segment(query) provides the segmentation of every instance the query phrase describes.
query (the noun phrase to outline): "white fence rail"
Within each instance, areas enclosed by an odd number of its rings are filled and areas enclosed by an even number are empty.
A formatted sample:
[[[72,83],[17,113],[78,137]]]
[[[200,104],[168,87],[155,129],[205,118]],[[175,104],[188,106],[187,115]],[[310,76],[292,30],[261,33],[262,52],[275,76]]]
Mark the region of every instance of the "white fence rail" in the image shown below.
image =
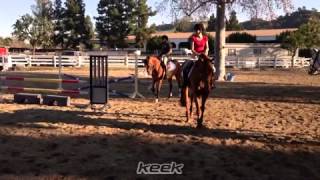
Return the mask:
[[[283,68],[291,67],[292,63],[290,56],[278,57],[259,57],[253,56],[249,57],[231,56],[226,56],[226,66],[229,67],[248,68],[271,67],[285,67]],[[52,66],[56,67],[59,65],[60,57],[58,56],[38,55],[34,56],[22,55],[10,55],[6,57],[0,57],[0,66],[3,66],[3,61],[8,62],[14,66],[18,65],[27,66]],[[115,55],[109,55],[109,66],[111,67],[128,68],[126,67],[133,68],[135,65],[135,56]],[[61,65],[64,66],[78,66],[78,67],[89,64],[89,56],[61,56]],[[309,66],[309,59],[305,58],[294,58],[294,67],[302,67]],[[177,60],[181,63],[191,58],[187,56],[177,56],[172,58]],[[138,56],[138,66],[143,66],[143,60],[146,59],[146,56]]]
[[[253,56],[245,57],[233,56],[229,56],[227,57],[226,58],[226,66],[228,67],[249,68],[272,67],[277,68],[277,67],[281,67],[286,68],[291,67],[293,62],[293,67],[305,67],[309,66],[310,62],[310,59],[306,58],[302,58],[298,57],[299,58],[294,58],[294,61],[292,62],[292,58],[290,56],[276,57],[266,57],[268,56],[261,57]]]

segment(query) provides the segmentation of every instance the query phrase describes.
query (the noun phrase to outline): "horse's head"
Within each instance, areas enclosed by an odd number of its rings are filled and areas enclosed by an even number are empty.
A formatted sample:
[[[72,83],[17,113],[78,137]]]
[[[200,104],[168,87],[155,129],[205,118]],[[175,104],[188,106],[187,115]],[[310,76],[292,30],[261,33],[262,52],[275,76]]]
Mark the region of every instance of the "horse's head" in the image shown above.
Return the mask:
[[[156,58],[158,57],[152,56],[146,56],[148,57],[144,60],[144,64],[146,68],[148,74],[151,75],[153,70],[155,69],[156,65],[155,61],[156,63],[156,60],[160,61]]]
[[[194,77],[193,81],[195,82],[199,81],[199,85],[198,89],[205,89],[209,91],[214,88],[215,79],[214,72],[213,63],[212,65],[211,60],[208,56],[204,55],[200,55],[198,61],[196,61],[194,67],[193,65],[193,69],[194,73],[191,75],[194,75]],[[196,82],[195,84],[197,84]]]

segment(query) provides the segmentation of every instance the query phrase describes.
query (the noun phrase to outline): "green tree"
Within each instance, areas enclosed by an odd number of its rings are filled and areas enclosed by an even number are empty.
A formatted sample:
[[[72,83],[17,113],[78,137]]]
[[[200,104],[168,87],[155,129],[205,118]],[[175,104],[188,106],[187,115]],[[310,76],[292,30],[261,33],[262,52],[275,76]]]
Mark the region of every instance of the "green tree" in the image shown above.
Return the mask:
[[[283,32],[282,32],[278,35],[276,37],[276,41],[277,43],[281,43],[285,42],[287,38],[291,35],[292,31],[285,31]]]
[[[148,39],[150,38],[151,33],[155,32],[155,26],[151,26],[149,29],[147,26],[148,20],[150,16],[154,16],[156,13],[157,12],[153,12],[150,7],[147,6],[147,0],[136,0],[136,7],[134,12],[135,20],[135,26],[133,32],[135,36],[136,43],[138,48],[144,47],[144,42]]]
[[[232,31],[241,30],[242,28],[238,21],[237,16],[235,11],[231,11],[229,19],[226,23],[226,30],[228,31]]]
[[[64,43],[64,39],[66,38],[64,32],[65,32],[64,23],[64,7],[63,9],[61,0],[55,0],[54,5],[54,11],[53,15],[54,25],[54,29],[53,42],[55,46],[60,46],[61,48],[65,48]]]
[[[292,66],[293,64],[294,56],[299,48],[319,48],[320,46],[320,20],[317,18],[310,18],[310,20],[305,24],[301,25],[297,31],[289,32],[285,32],[279,35],[277,38],[281,43],[283,48],[287,49],[292,52]]]
[[[300,8],[299,8],[295,11],[291,13],[288,13],[283,16],[280,16],[274,20],[268,21],[264,20],[260,18],[252,18],[251,20],[244,22],[240,23],[243,28],[246,29],[252,30],[261,29],[284,28],[297,28],[299,27],[306,22],[312,17],[315,17],[320,18],[320,12],[319,12],[315,9],[308,10],[306,7],[302,7]]]
[[[53,27],[52,20],[52,5],[51,1],[37,0],[36,0],[36,4],[31,6],[32,11],[33,15],[27,14],[23,15],[20,19],[19,18],[13,26],[14,30],[13,35],[17,37],[20,40],[29,42],[33,49],[33,54],[35,53],[35,49],[38,47],[45,47],[43,48],[50,47],[52,44]]]
[[[186,16],[177,21],[177,23],[175,23],[175,28],[177,32],[192,32],[193,30],[193,26],[192,19],[189,17]]]
[[[242,22],[241,25],[244,29],[250,30],[265,29],[270,29],[274,28],[274,23],[276,22],[264,20],[260,18],[252,18],[248,21]]]
[[[212,35],[208,34],[207,37],[208,35],[208,40],[209,50],[209,54],[214,54],[215,39],[214,38]]]
[[[210,31],[215,31],[216,22],[216,18],[214,13],[213,12],[209,19],[208,23],[208,27],[207,30]]]
[[[173,31],[174,29],[174,24],[160,24],[162,25],[157,25],[156,27],[156,31]]]
[[[85,19],[85,23],[83,28],[84,28],[86,33],[84,35],[83,42],[82,42],[87,48],[92,49],[93,47],[92,41],[91,41],[94,36],[94,27],[92,22],[90,16],[86,16]]]
[[[162,40],[161,36],[155,36],[151,38],[147,41],[146,50],[147,48],[147,52],[152,53],[159,54],[155,51],[159,51],[161,48],[161,44]]]
[[[305,24],[299,27],[298,32],[299,33],[302,35],[303,42],[302,46],[303,46],[306,48],[319,48],[320,46],[320,22],[319,18],[315,17],[311,17],[309,21]]]
[[[66,0],[65,4],[64,23],[63,21],[66,36],[65,45],[65,47],[74,49],[81,48],[83,44],[86,48],[91,48],[92,31],[88,20],[86,20],[85,13],[85,5],[82,0]]]
[[[27,15],[23,15],[20,19],[19,18],[13,26],[14,30],[13,35],[17,37],[19,40],[24,41],[28,41],[31,46],[32,46],[33,50],[33,54],[35,54],[35,49],[40,46],[41,46],[42,41],[41,38],[41,27],[39,27],[37,23],[34,19],[30,14],[25,14]]]
[[[9,37],[5,38],[0,37],[0,46],[10,46],[12,44],[13,40],[10,38]]]
[[[53,45],[53,41],[52,39],[54,31],[54,27],[52,22],[53,16],[53,6],[51,1],[47,0],[36,0],[36,4],[31,7],[33,15],[34,20],[36,24],[39,28],[39,33],[41,41],[40,45],[44,48],[48,48],[52,46]]]
[[[98,17],[95,17],[96,21],[96,30],[98,34],[98,37],[102,43],[108,42],[108,47],[128,47],[126,39],[129,34],[134,28],[134,22],[135,18],[134,16],[135,0],[100,0],[98,6]]]
[[[320,12],[319,12],[315,9],[308,10],[306,7],[301,7],[303,8],[299,8],[295,11],[289,14],[287,14],[284,16],[280,16],[272,23],[275,25],[274,28],[295,28],[299,27],[304,24],[312,17],[316,18],[320,18]]]
[[[242,33],[236,32],[231,34],[226,38],[226,42],[229,43],[255,43],[256,41],[256,36],[253,36],[247,33]]]

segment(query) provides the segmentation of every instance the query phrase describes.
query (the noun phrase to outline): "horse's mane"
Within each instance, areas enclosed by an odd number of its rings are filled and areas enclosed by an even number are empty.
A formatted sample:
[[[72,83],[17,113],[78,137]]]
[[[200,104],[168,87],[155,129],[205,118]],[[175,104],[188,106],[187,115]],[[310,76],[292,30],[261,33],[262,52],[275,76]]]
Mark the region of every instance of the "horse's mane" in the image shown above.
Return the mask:
[[[199,62],[200,62],[204,64],[207,68],[203,69],[203,72],[207,74],[208,76],[209,74],[207,73],[213,73],[213,70],[211,60],[207,55],[203,54],[202,53],[199,57],[198,63]]]

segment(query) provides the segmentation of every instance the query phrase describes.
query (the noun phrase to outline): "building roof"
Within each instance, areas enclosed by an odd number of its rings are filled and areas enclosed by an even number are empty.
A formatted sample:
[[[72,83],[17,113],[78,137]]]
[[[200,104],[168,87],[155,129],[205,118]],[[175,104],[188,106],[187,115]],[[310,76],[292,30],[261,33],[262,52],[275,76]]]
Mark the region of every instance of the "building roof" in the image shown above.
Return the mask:
[[[251,30],[233,31],[226,31],[226,36],[230,35],[230,34],[238,32],[241,33],[247,33],[256,36],[260,37],[267,36],[274,36],[278,35],[282,32],[287,31],[293,31],[298,30],[295,28],[292,28],[288,29],[271,29],[255,30]],[[155,32],[157,33],[153,33],[152,36],[158,36],[167,35],[169,39],[188,39],[192,34],[192,32]],[[134,40],[135,36],[131,35],[127,37],[130,40]],[[211,36],[215,37],[215,32],[208,32]]]

